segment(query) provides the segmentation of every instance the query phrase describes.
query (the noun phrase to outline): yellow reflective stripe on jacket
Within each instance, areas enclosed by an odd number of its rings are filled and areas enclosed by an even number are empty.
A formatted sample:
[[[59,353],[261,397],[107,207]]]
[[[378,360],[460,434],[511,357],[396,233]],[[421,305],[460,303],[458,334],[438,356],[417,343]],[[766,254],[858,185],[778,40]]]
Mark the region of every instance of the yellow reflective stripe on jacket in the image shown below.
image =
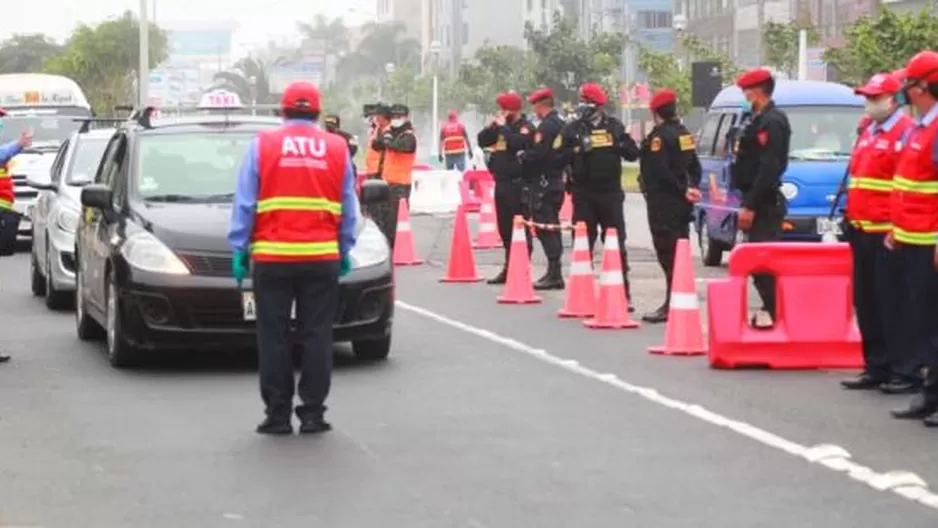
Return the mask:
[[[11,177],[10,176],[9,172],[4,168],[2,167],[0,167],[0,179],[7,178]]]
[[[0,209],[8,210],[13,208],[13,203],[4,199],[0,198]]]
[[[337,215],[342,215],[342,204],[325,198],[291,197],[280,197],[276,198],[271,198],[258,201],[256,212],[263,213],[281,210],[306,211],[315,211],[328,212]]]
[[[339,245],[337,241],[325,242],[286,242],[256,241],[252,243],[251,250],[253,254],[258,255],[283,256],[322,256],[337,255],[339,251]]]
[[[863,230],[865,232],[887,232],[893,229],[892,223],[887,222],[874,222],[866,220],[854,220],[850,222],[853,226]]]
[[[938,194],[938,181],[921,181],[911,180],[897,175],[893,180],[895,189],[907,192],[914,192],[924,194]]]
[[[924,246],[935,245],[938,241],[938,232],[927,232],[923,233],[919,232],[912,232],[896,227],[893,231],[893,235],[896,240],[903,243],[913,245],[926,245]]]
[[[893,184],[892,180],[886,180],[879,178],[871,178],[867,177],[851,176],[849,180],[848,189],[858,189],[874,191],[883,191],[890,192],[893,188]]]

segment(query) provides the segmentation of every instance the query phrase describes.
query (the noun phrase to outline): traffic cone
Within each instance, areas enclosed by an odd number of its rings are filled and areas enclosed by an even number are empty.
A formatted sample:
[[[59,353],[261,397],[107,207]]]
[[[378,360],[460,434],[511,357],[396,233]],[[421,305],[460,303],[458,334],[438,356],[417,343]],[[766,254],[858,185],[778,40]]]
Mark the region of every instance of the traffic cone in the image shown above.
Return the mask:
[[[598,305],[594,317],[583,322],[584,325],[590,328],[613,329],[638,328],[641,324],[631,319],[628,309],[628,302],[625,289],[621,258],[616,229],[611,228],[606,231],[599,285]]]
[[[494,187],[492,183],[486,182],[480,182],[482,189],[482,203],[480,208],[479,223],[479,230],[473,248],[478,249],[493,249],[502,247],[502,242],[497,229],[497,220],[494,201]]]
[[[561,223],[571,223],[573,215],[573,209],[572,198],[570,193],[565,193],[565,197],[561,208],[559,212],[559,219]]]
[[[571,260],[570,273],[566,290],[566,299],[564,307],[558,311],[558,316],[562,318],[592,317],[595,313],[596,303],[596,288],[591,255],[589,249],[586,224],[582,222],[577,222],[575,230],[575,235]]]
[[[664,346],[652,347],[647,350],[653,354],[694,356],[706,354],[707,350],[703,334],[699,302],[695,284],[689,239],[679,239],[676,246],[674,267],[665,342]]]
[[[460,205],[457,211],[451,243],[447,275],[439,280],[440,282],[451,283],[464,283],[479,282],[483,279],[477,272],[470,241],[470,236],[465,207]]]
[[[409,266],[422,264],[423,260],[419,259],[416,254],[414,238],[412,233],[409,212],[409,205],[405,199],[401,198],[399,203],[397,223],[395,239],[393,251],[393,264],[396,266]]]
[[[513,227],[509,258],[507,278],[502,295],[497,297],[497,302],[507,304],[533,304],[541,302],[541,298],[535,295],[531,275],[531,266],[524,226],[523,219],[520,215],[515,215],[513,222]]]

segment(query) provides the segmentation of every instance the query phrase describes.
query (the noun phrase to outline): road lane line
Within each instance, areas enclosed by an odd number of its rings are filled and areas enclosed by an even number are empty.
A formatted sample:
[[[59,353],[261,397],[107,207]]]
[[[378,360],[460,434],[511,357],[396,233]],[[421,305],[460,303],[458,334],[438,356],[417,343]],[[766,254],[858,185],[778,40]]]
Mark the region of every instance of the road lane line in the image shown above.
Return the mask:
[[[576,360],[561,358],[546,351],[484,329],[439,314],[433,311],[398,300],[395,304],[399,308],[530,356],[562,369],[616,388],[624,392],[637,395],[653,403],[676,410],[702,421],[731,431],[767,446],[800,458],[808,463],[829,469],[862,483],[875,490],[889,492],[921,505],[938,510],[938,494],[933,493],[926,482],[917,475],[908,471],[894,470],[879,473],[852,460],[849,452],[841,446],[830,444],[821,444],[809,447],[787,439],[745,422],[739,421],[711,411],[699,405],[671,398],[662,394],[654,388],[635,385],[621,379],[614,374],[598,372],[584,366]]]

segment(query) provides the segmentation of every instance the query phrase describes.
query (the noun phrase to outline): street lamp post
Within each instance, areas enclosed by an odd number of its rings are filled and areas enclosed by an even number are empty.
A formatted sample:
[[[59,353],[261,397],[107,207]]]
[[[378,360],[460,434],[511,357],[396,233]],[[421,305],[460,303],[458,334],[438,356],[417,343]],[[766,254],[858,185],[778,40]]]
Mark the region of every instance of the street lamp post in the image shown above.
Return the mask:
[[[439,89],[438,64],[441,45],[439,41],[435,40],[430,43],[429,51],[432,58],[432,114],[431,116],[433,131],[439,126]],[[439,137],[436,133],[432,134],[434,147],[433,152],[438,153],[440,149],[439,141]]]
[[[143,108],[149,104],[149,30],[148,17],[147,0],[139,0],[139,37],[138,102],[140,107]]]

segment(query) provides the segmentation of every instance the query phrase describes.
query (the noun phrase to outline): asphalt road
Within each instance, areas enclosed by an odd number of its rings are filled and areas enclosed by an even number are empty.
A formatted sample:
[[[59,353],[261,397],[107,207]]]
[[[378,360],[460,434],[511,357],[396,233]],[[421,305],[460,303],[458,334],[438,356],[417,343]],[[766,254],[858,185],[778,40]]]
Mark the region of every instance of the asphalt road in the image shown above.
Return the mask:
[[[551,294],[541,306],[496,305],[497,289],[483,285],[440,285],[449,223],[446,219],[414,218],[415,236],[428,265],[400,270],[393,359],[383,364],[359,364],[341,346],[329,416],[337,430],[319,438],[265,438],[252,433],[261,413],[253,362],[249,357],[200,356],[197,351],[167,357],[143,370],[120,371],[109,368],[99,346],[77,342],[70,313],[51,313],[28,294],[26,255],[0,260],[1,347],[16,358],[0,368],[0,525],[80,528],[245,526],[453,528],[759,527],[933,527],[938,525],[938,502],[923,488],[878,489],[911,482],[888,472],[909,469],[927,482],[938,483],[937,435],[914,423],[893,423],[885,411],[903,399],[844,393],[835,385],[841,374],[823,372],[709,371],[703,359],[648,356],[645,349],[663,339],[659,326],[627,331],[592,331],[554,316],[561,299]],[[661,281],[647,247],[632,247],[638,308],[651,307],[660,297]],[[479,253],[480,267],[487,273],[497,266],[497,256]],[[838,451],[820,444],[838,445],[853,458],[837,457]]]

